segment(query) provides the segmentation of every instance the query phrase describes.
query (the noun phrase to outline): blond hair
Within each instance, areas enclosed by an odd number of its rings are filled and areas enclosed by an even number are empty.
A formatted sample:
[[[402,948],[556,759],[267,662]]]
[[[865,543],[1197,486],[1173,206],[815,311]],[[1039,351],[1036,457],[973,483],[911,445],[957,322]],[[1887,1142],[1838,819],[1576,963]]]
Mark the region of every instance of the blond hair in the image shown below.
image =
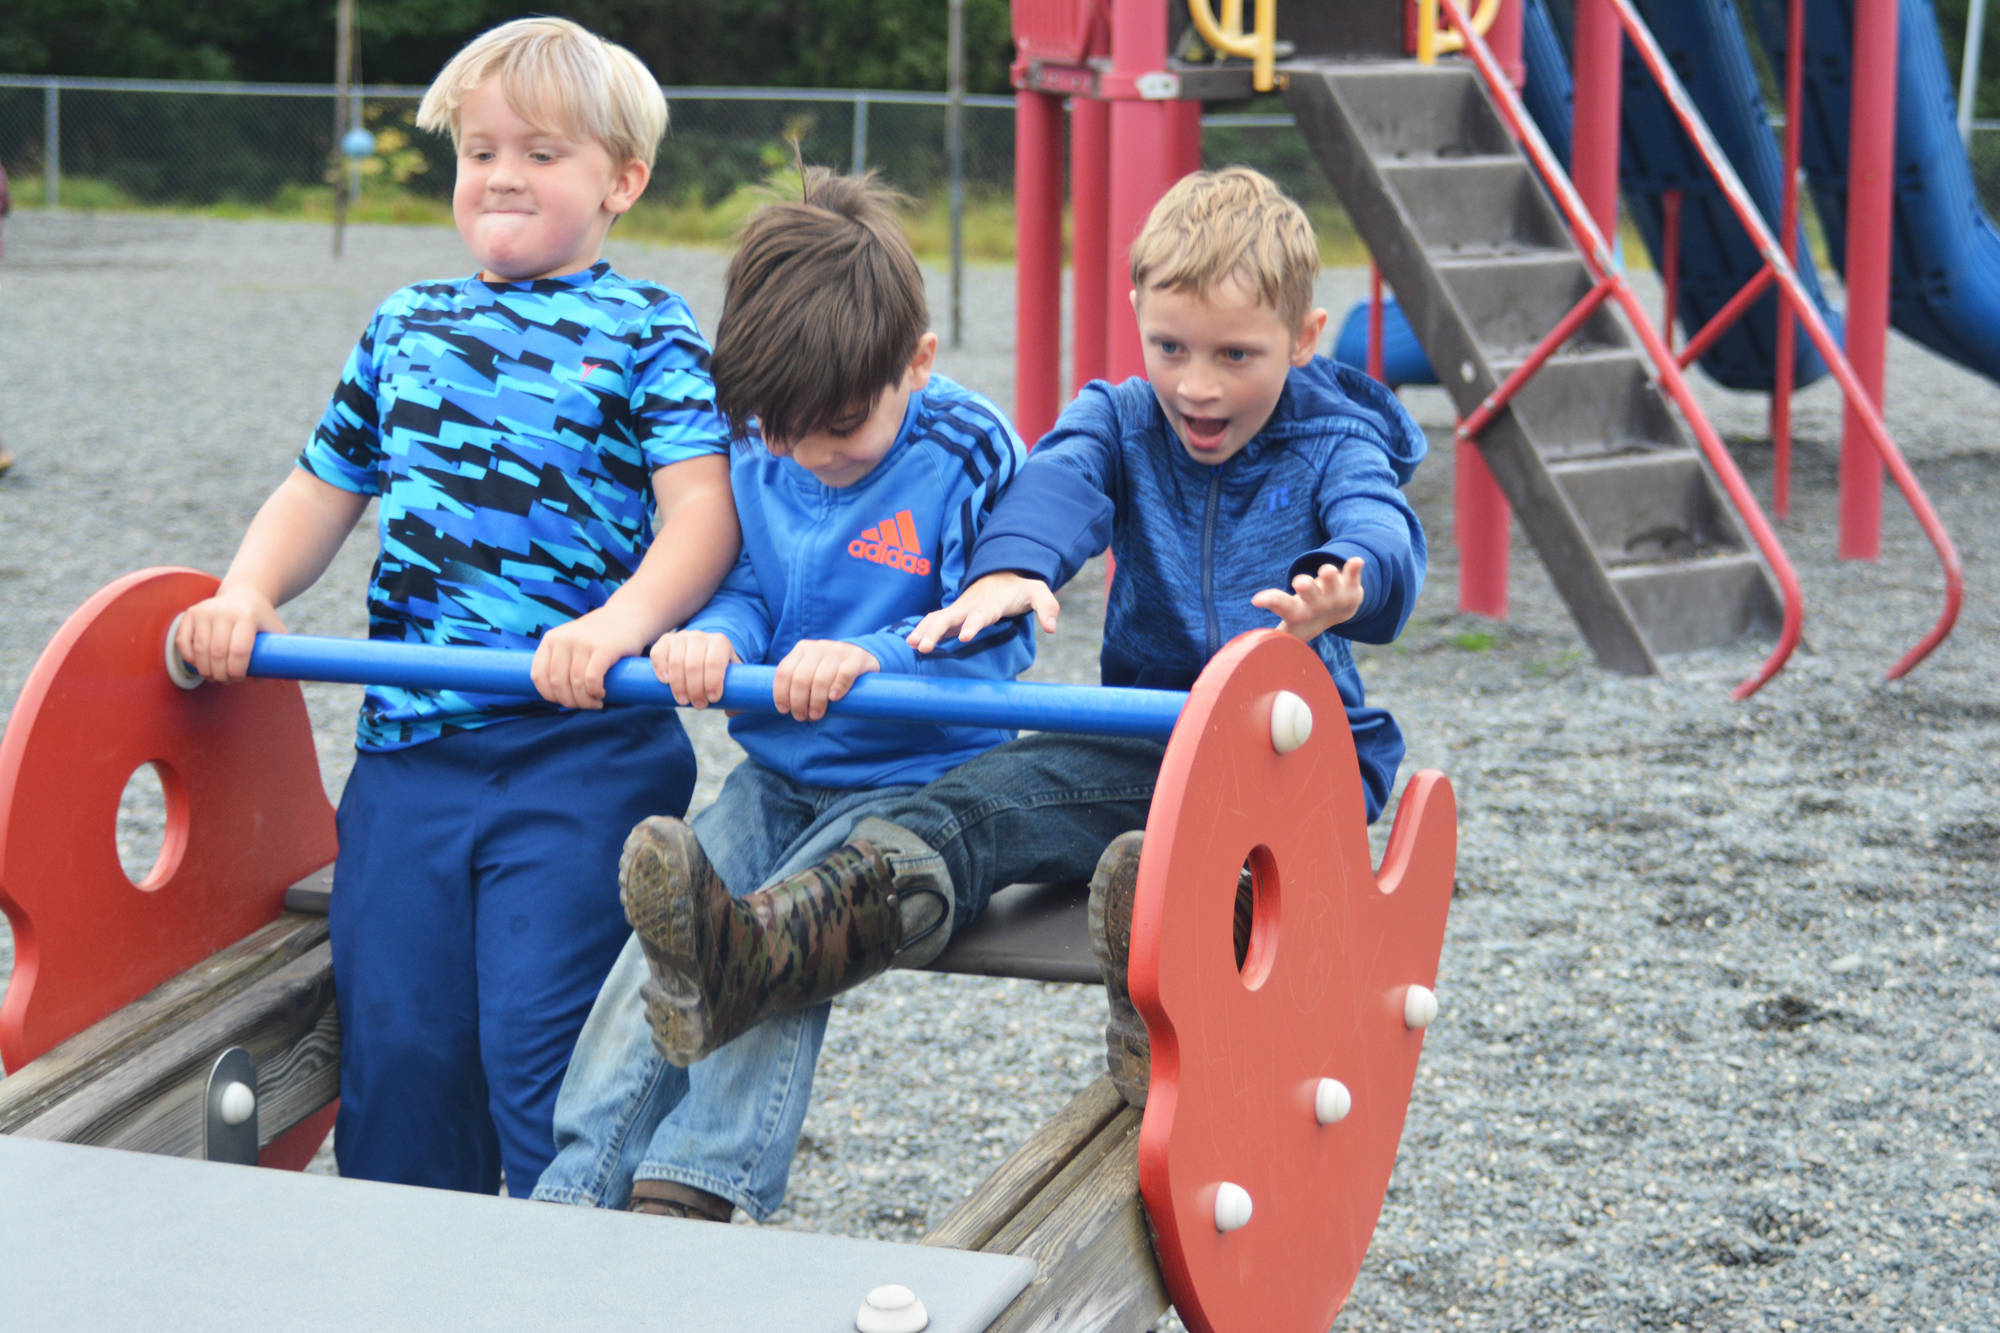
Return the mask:
[[[1319,251],[1311,223],[1299,206],[1263,174],[1243,166],[1191,173],[1175,183],[1157,203],[1130,249],[1131,282],[1140,293],[1157,288],[1204,295],[1231,277],[1277,312],[1288,328],[1299,328],[1312,308],[1313,288],[1319,269]]]
[[[525,120],[542,129],[601,144],[618,164],[636,160],[651,168],[667,125],[668,107],[658,82],[633,53],[564,18],[532,17],[505,23],[473,39],[446,64],[424,95],[416,114],[419,128],[447,132],[458,142],[460,107],[489,78],[496,79],[510,107]]]

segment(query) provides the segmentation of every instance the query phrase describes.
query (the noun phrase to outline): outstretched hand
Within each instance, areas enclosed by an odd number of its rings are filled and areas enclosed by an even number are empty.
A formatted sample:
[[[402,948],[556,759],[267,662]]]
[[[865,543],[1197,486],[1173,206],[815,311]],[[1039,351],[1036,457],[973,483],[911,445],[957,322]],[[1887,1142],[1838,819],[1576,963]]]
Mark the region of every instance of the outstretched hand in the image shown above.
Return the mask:
[[[1365,564],[1361,557],[1352,557],[1342,566],[1329,562],[1321,566],[1316,577],[1300,574],[1292,578],[1292,591],[1273,588],[1256,593],[1251,599],[1253,605],[1277,615],[1282,629],[1307,642],[1327,630],[1352,618],[1360,607],[1363,597],[1362,572]]]
[[[1044,633],[1056,631],[1060,605],[1046,582],[1011,572],[999,572],[983,576],[963,591],[950,605],[927,615],[905,639],[919,653],[930,653],[942,639],[955,633],[959,642],[969,642],[980,632],[1000,620],[1034,611]]]

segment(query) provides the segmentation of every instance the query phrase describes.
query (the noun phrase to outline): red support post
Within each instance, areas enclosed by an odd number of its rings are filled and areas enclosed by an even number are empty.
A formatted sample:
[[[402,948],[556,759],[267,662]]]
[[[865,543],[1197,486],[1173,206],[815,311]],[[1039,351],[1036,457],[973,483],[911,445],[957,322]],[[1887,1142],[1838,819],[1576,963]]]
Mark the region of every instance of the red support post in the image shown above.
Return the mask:
[[[1509,548],[1511,508],[1475,442],[1466,438],[1456,441],[1454,487],[1460,572],[1459,611],[1504,620],[1508,613]]]
[[[1523,42],[1524,0],[1503,0],[1492,24],[1485,35],[1486,42],[1511,83],[1518,89],[1524,87],[1526,78]]]
[[[1608,245],[1614,245],[1618,234],[1622,35],[1618,14],[1608,0],[1576,0],[1574,31],[1574,90],[1571,177],[1578,193]]]
[[[1897,79],[1897,0],[1855,0],[1852,39],[1852,84],[1846,266],[1846,357],[1877,414],[1882,409],[1888,320]],[[1840,468],[1840,526],[1837,551],[1842,559],[1874,559],[1879,555],[1883,463],[1869,445],[1863,420],[1851,401],[1845,408]]]
[[[1110,282],[1109,225],[1109,142],[1110,114],[1108,104],[1096,98],[1079,96],[1071,101],[1072,290],[1072,392],[1089,381],[1107,377],[1108,323]]]
[[[1803,0],[1788,0],[1785,82],[1786,122],[1783,151],[1783,183],[1779,240],[1788,266],[1797,261],[1798,197],[1800,168],[1804,29]],[[1788,298],[1779,302],[1776,340],[1775,377],[1769,427],[1773,444],[1773,512],[1780,521],[1788,516],[1791,468],[1791,399],[1794,386],[1797,320]]]
[[[1106,367],[1110,378],[1121,380],[1144,371],[1135,315],[1129,300],[1129,248],[1152,208],[1177,176],[1182,108],[1175,102],[1138,97],[1141,78],[1163,72],[1167,56],[1167,6],[1159,0],[1112,0],[1110,32],[1111,67],[1101,78],[1111,102],[1109,148],[1110,202],[1106,299],[1107,325]]]
[[[1675,323],[1680,262],[1680,239],[1683,193],[1676,188],[1662,193],[1662,278],[1664,297],[1661,331],[1662,340],[1670,351],[1675,345]]]
[[[1372,261],[1369,268],[1370,282],[1370,293],[1367,320],[1366,370],[1370,376],[1380,382],[1386,383],[1384,315],[1385,316],[1383,285],[1379,268]]]
[[[1454,506],[1455,537],[1460,559],[1459,612],[1503,620],[1508,616],[1508,584],[1510,569],[1511,507],[1473,439],[1460,438],[1455,441]],[[1517,88],[1524,84],[1526,75],[1522,46],[1522,0],[1505,0],[1485,39],[1511,82]],[[1380,329],[1371,323],[1371,347],[1380,344]]]
[[[1016,94],[1015,190],[1016,194],[1016,302],[1017,318],[1014,420],[1024,438],[1033,443],[1053,425],[1060,402],[1063,118],[1060,97],[1023,89]]]

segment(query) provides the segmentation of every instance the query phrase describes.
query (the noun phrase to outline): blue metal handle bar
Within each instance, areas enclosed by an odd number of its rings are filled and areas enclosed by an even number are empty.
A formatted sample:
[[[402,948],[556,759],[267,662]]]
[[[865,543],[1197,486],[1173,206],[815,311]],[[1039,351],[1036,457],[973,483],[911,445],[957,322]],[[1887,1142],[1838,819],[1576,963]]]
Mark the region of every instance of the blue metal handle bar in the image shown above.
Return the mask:
[[[859,678],[844,698],[829,706],[829,714],[884,720],[1167,739],[1189,696],[1179,691],[871,673]],[[278,634],[258,634],[247,671],[253,677],[396,686],[537,698],[530,674],[531,651]],[[607,703],[673,705],[673,695],[644,657],[617,662],[604,678]],[[731,710],[773,712],[774,667],[738,665],[727,669],[720,706]]]

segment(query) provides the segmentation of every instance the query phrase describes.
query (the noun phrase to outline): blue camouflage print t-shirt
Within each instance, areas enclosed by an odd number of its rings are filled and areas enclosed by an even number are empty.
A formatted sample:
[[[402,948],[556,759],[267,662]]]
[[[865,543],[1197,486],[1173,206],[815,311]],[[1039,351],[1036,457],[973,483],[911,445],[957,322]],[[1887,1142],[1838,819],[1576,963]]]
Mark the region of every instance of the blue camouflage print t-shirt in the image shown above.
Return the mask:
[[[368,593],[370,639],[530,649],[548,629],[596,608],[636,569],[651,539],[653,469],[727,449],[728,430],[714,407],[708,347],[684,301],[667,289],[626,279],[601,262],[578,274],[499,285],[474,278],[414,284],[383,301],[348,360],[339,385],[298,465],[333,487],[378,498],[379,554]],[[555,711],[553,704],[472,693],[369,686],[356,733],[359,749],[388,751],[516,715]]]

